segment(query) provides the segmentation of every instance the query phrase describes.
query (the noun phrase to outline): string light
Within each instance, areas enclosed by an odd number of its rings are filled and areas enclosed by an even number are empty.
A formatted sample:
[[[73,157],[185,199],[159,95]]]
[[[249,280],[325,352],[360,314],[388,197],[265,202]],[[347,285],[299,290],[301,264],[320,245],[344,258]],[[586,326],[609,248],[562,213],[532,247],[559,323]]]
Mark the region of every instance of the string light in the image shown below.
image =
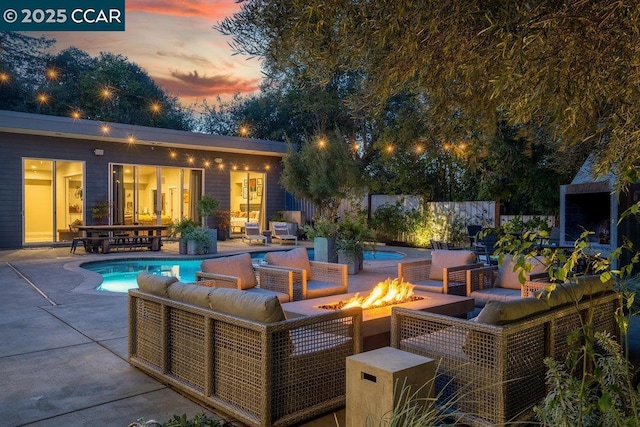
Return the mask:
[[[319,148],[324,148],[326,145],[327,141],[323,138],[319,138],[317,143]]]
[[[108,124],[102,124],[101,127],[101,132],[106,135],[107,134],[110,132],[110,128]]]
[[[5,83],[9,81],[10,79],[9,74],[5,72],[0,72],[0,82]]]
[[[176,159],[177,155],[178,154],[174,151],[170,151],[170,155],[169,153],[171,159]]]
[[[70,114],[71,118],[76,119],[76,120],[81,118],[81,113],[77,110],[72,110]]]
[[[46,77],[51,80],[57,80],[59,76],[59,73],[57,69],[52,67],[50,68],[48,68],[45,73]]]
[[[394,146],[392,144],[388,144],[390,145],[387,145],[385,149],[387,153],[392,153],[394,150]]]
[[[127,141],[131,144],[135,143],[136,140],[134,135],[130,134],[129,134],[127,138]]]
[[[101,96],[105,99],[111,99],[112,95],[112,90],[107,87],[103,87],[100,92]]]
[[[245,137],[248,135],[249,131],[248,127],[244,125],[242,125],[241,127],[240,125],[239,132],[240,136]]]
[[[150,104],[150,109],[152,113],[156,114],[161,112],[162,108],[160,104],[156,101],[155,101]]]
[[[204,166],[208,168],[210,165],[210,161],[206,160],[204,163]]]
[[[47,94],[45,93],[40,93],[37,95],[37,99],[39,103],[43,104],[47,104],[49,100],[49,98]]]

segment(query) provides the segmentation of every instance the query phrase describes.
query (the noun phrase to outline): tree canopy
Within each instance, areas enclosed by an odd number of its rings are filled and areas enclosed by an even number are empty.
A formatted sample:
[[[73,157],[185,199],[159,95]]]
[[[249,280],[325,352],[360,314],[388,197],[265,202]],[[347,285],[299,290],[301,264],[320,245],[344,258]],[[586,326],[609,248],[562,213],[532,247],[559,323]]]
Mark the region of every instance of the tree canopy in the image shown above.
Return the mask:
[[[640,2],[568,0],[560,3],[553,0],[480,2],[474,0],[450,1],[381,0],[375,2],[355,0],[247,0],[240,11],[217,26],[223,33],[233,35],[237,52],[263,57],[271,77],[292,69],[321,81],[328,81],[337,71],[360,75],[359,90],[351,96],[350,103],[354,108],[383,108],[392,97],[407,91],[422,95],[434,123],[433,135],[443,141],[490,142],[498,132],[498,124],[503,121],[515,126],[529,125],[546,126],[547,143],[562,157],[566,150],[568,160],[576,161],[571,149],[577,146],[596,155],[599,172],[607,172],[614,164],[618,173],[636,165],[640,144],[639,65],[640,61]]]
[[[5,76],[0,83],[0,108],[11,110],[90,119],[104,121],[187,130],[192,127],[192,117],[189,111],[180,106],[176,98],[168,95],[155,83],[143,69],[122,55],[107,53],[94,57],[79,49],[72,47],[51,55],[47,51],[56,40],[30,37],[17,33],[5,32],[0,43],[0,72]]]

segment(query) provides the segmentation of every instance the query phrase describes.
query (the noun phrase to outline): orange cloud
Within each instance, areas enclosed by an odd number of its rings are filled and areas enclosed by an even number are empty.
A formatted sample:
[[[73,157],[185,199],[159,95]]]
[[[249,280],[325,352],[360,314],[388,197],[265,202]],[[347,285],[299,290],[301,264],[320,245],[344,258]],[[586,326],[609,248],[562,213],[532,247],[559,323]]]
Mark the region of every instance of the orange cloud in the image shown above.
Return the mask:
[[[171,71],[171,78],[154,77],[154,81],[170,93],[177,94],[181,97],[215,97],[219,95],[226,95],[239,93],[244,94],[258,91],[261,79],[257,78],[253,79],[247,79],[235,78],[230,75],[217,75],[210,77],[202,76],[196,71],[188,73],[183,73],[176,71]]]
[[[175,17],[195,17],[213,20],[221,20],[231,15],[240,9],[240,5],[233,0],[193,0],[177,2],[174,0],[128,0],[126,3],[126,11],[137,11],[155,14],[167,15]]]

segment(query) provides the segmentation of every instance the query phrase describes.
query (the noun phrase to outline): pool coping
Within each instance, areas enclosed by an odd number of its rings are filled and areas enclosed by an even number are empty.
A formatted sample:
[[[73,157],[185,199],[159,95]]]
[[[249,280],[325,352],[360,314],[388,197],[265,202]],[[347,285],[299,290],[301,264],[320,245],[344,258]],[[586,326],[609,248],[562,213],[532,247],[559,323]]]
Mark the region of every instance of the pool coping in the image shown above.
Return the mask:
[[[254,250],[242,250],[196,256],[192,255],[179,255],[179,254],[159,256],[155,254],[147,256],[143,256],[140,254],[130,254],[133,256],[120,256],[116,258],[103,259],[97,258],[86,260],[81,260],[64,263],[63,268],[84,277],[84,281],[70,291],[74,292],[96,295],[118,296],[127,295],[127,292],[120,292],[97,290],[103,280],[102,274],[80,267],[84,264],[106,262],[146,260],[179,260],[183,261],[196,260],[201,260],[235,255],[243,253],[281,251],[285,251],[288,249],[280,248],[274,248],[267,250],[261,248]],[[374,260],[369,259],[365,262],[398,262],[402,259],[408,258],[408,254],[398,250],[386,251],[377,250],[374,252],[389,252],[402,254],[403,258]]]

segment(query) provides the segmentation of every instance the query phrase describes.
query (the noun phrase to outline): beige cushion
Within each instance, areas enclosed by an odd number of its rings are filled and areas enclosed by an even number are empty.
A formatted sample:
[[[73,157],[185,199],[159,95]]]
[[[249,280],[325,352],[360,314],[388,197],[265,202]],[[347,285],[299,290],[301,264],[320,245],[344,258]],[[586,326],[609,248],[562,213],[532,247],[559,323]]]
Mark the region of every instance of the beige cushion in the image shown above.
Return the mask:
[[[136,277],[138,288],[142,291],[167,298],[169,295],[167,289],[173,283],[178,281],[177,277],[162,276],[146,272],[141,272]]]
[[[269,264],[274,266],[298,268],[306,270],[306,274],[307,280],[311,279],[311,267],[308,255],[307,249],[303,247],[287,251],[268,252],[265,256],[265,261]]]
[[[241,280],[240,284],[242,289],[246,289],[254,287],[257,285],[255,274],[253,268],[251,257],[249,253],[246,253],[237,255],[204,260],[201,264],[201,271],[208,273],[213,273],[237,277]]]
[[[578,277],[578,284],[582,287],[583,291],[583,296],[587,296],[613,290],[614,284],[613,279],[610,279],[605,282],[602,282],[599,275],[587,275]]]
[[[508,301],[500,301],[494,300],[488,301],[477,317],[476,321],[480,323],[496,325],[504,325],[529,316],[546,311],[550,309],[549,305],[545,301],[534,298],[521,298]]]
[[[468,250],[434,250],[431,254],[432,261],[429,278],[433,280],[443,280],[443,269],[446,268],[468,264],[473,263],[477,261],[476,253]]]
[[[515,262],[509,254],[504,255],[503,264],[499,267],[496,282],[500,287],[511,289],[521,289],[522,285],[519,280],[519,270],[515,271],[514,272]],[[526,274],[532,274],[543,273],[545,270],[545,266],[542,262],[535,258],[532,258],[525,261],[532,265],[532,270]]]
[[[266,323],[277,322],[286,319],[279,300],[274,294],[268,295],[225,288],[205,288],[211,290],[209,297],[209,306],[212,310],[250,320]]]
[[[168,287],[169,298],[173,300],[182,302],[204,308],[209,308],[209,295],[214,288],[206,286],[201,286],[192,284],[188,284],[177,282]]]
[[[577,283],[565,283],[556,285],[550,284],[543,289],[534,293],[534,296],[539,299],[544,301],[552,308],[567,304],[576,302],[582,299],[584,292],[584,287]]]

